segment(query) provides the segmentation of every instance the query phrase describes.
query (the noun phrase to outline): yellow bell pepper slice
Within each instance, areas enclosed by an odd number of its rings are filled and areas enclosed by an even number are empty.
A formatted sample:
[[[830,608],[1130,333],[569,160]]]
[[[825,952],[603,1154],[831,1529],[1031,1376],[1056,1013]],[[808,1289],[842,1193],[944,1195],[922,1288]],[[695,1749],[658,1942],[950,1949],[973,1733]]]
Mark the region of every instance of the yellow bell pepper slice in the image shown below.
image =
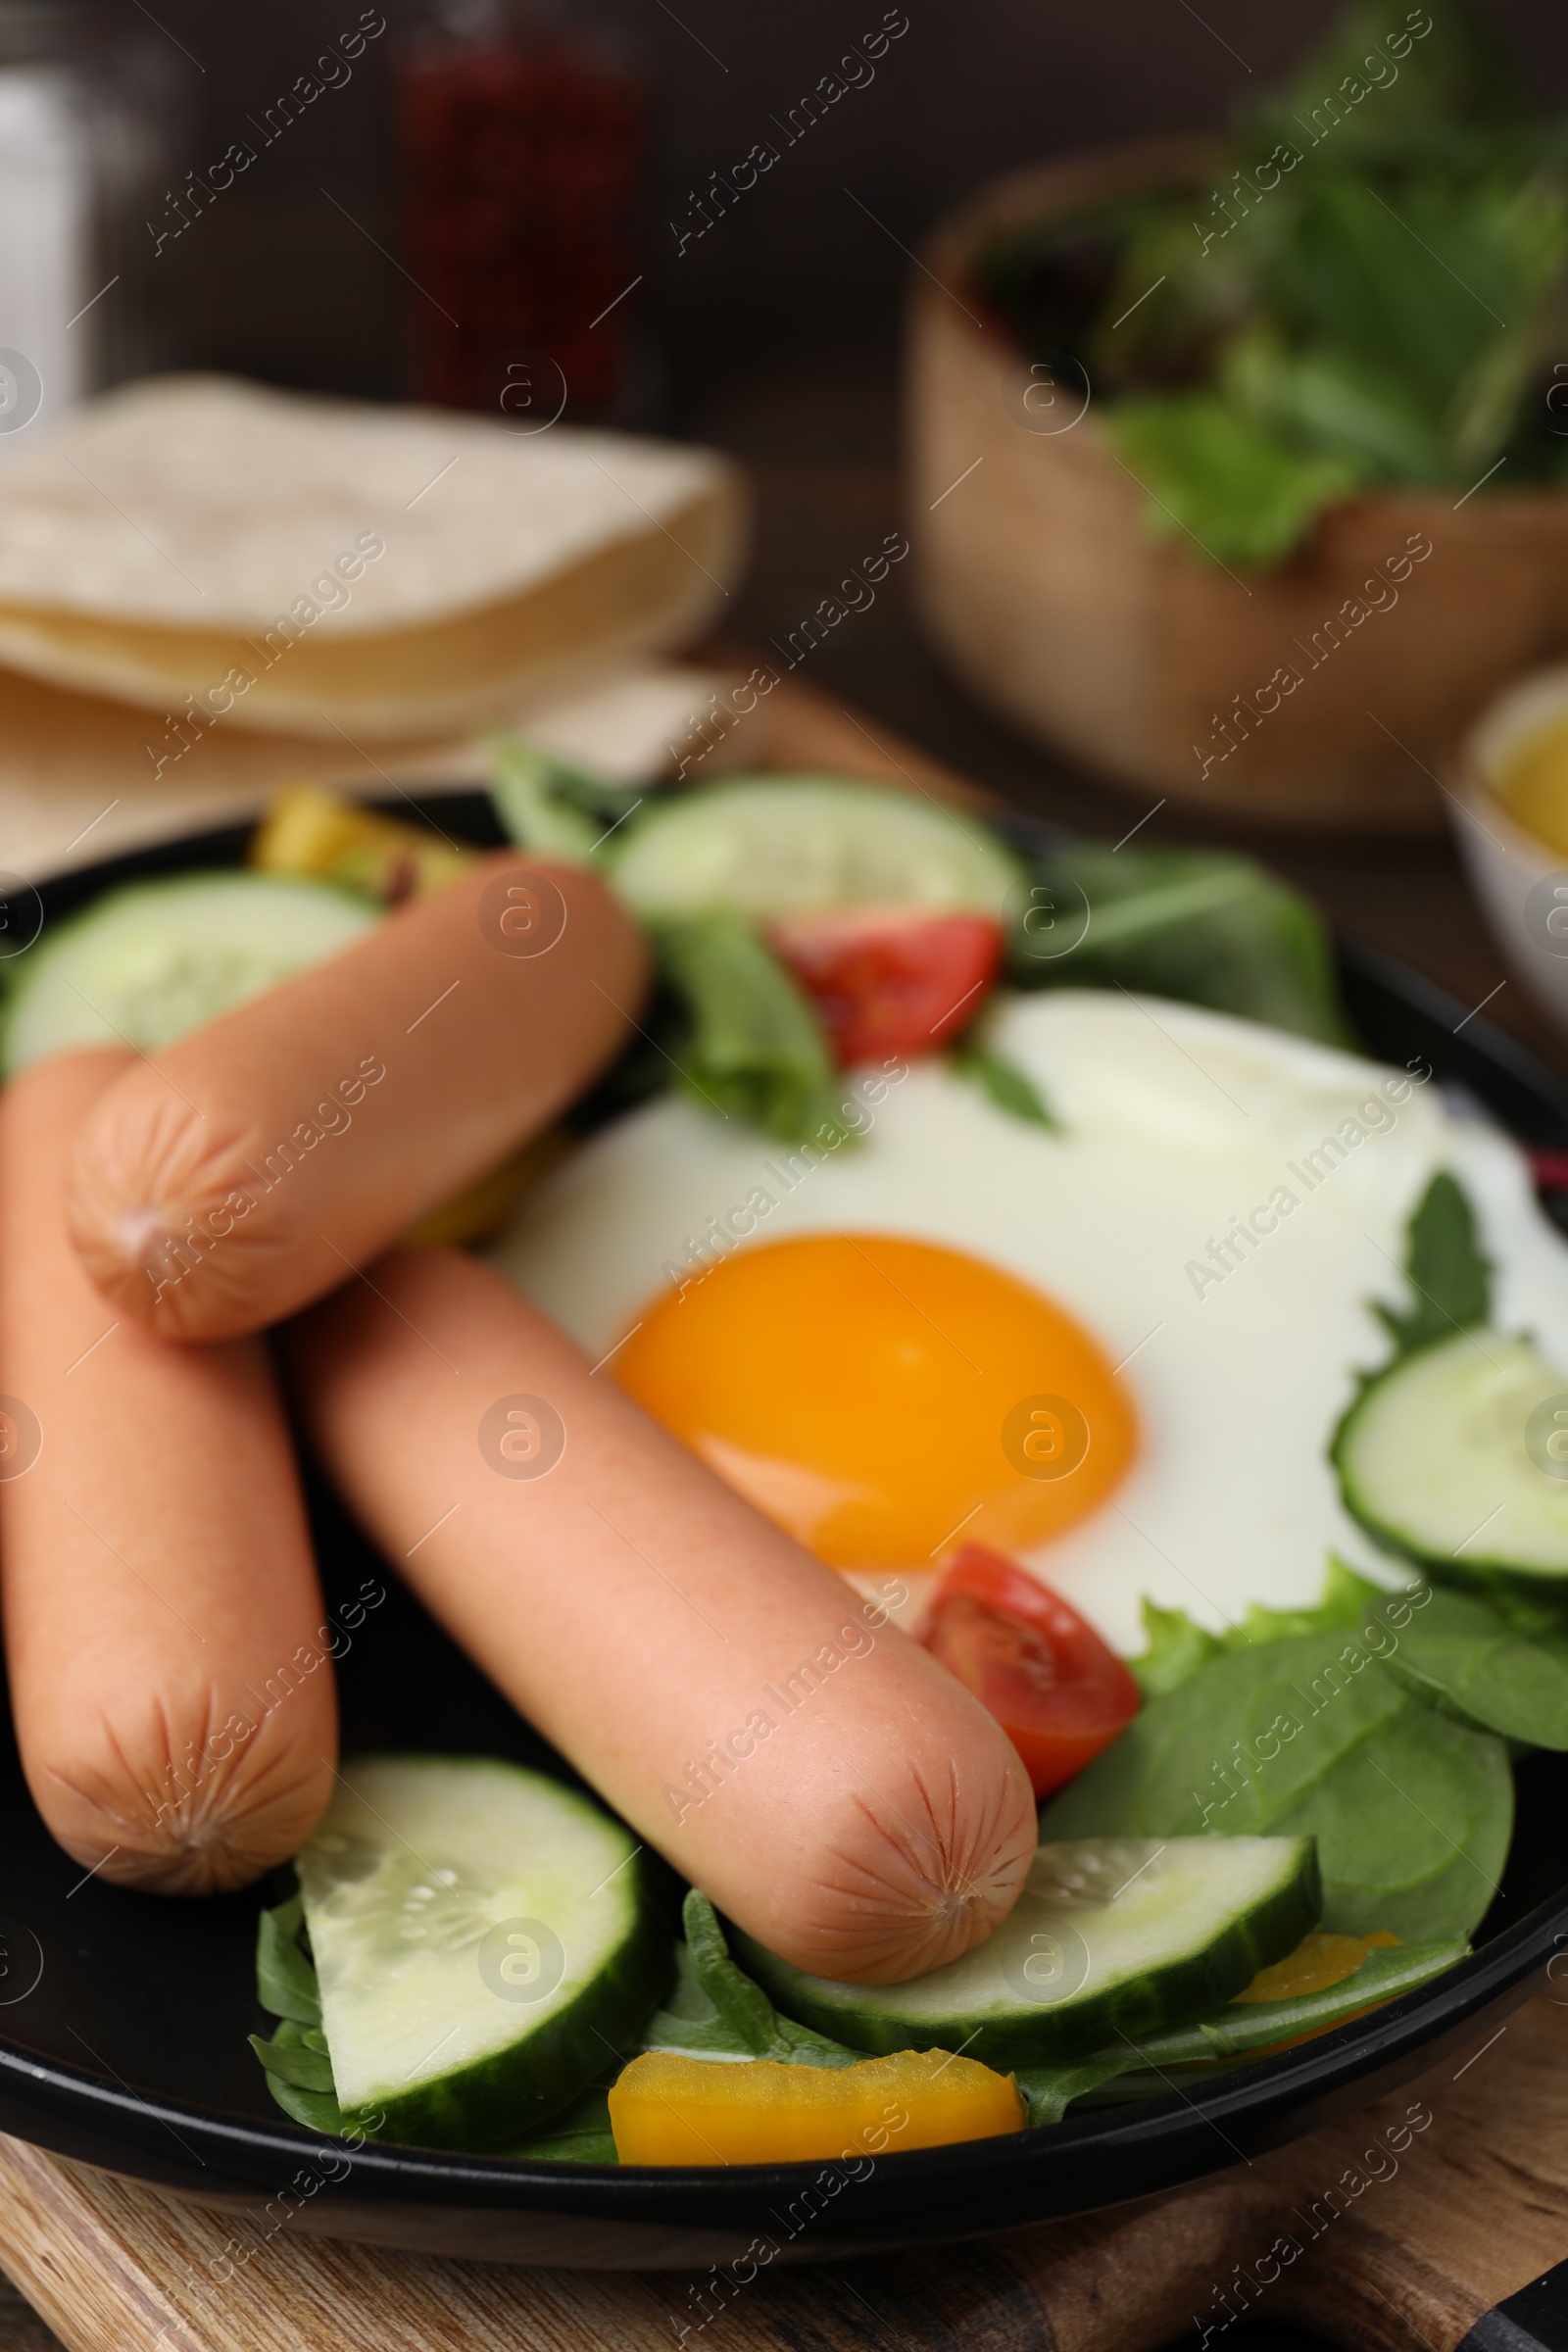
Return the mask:
[[[693,2165],[771,2163],[891,2153],[1017,2132],[1027,2118],[1015,2082],[972,2060],[932,2049],[864,2060],[834,2070],[771,2061],[714,2062],[664,2052],[643,2053],[628,2064],[608,2096],[618,2157],[625,2164]]]
[[[450,843],[426,826],[391,817],[323,787],[300,784],[279,788],[250,845],[250,863],[265,872],[325,880],[392,906],[428,893],[455,879],[474,861],[475,851]]]
[[[1313,1932],[1286,1958],[1260,1971],[1235,2000],[1241,2003],[1257,2003],[1296,1998],[1330,1988],[1350,1977],[1361,1966],[1372,1949],[1397,1946],[1400,1939],[1387,1931],[1378,1931],[1364,1938],[1325,1932]]]

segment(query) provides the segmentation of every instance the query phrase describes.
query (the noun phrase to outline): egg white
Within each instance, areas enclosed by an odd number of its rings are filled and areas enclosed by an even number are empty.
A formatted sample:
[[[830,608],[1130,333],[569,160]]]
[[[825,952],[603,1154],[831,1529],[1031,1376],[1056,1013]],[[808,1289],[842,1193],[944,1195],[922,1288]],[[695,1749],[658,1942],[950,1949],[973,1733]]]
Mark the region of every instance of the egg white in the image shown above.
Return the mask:
[[[1494,1273],[1494,1318],[1502,1329],[1529,1329],[1551,1360],[1568,1368],[1568,1249],[1539,1210],[1521,1154],[1495,1130],[1447,1106],[1435,1083],[1225,1015],[1119,992],[1062,991],[1004,1003],[991,1042],[1034,1079],[1062,1124],[1051,1134],[1000,1110],[939,1061],[845,1084],[858,1141],[830,1153],[790,1152],[675,1095],[629,1114],[586,1145],[526,1203],[496,1252],[497,1263],[597,1359],[613,1348],[655,1296],[738,1249],[808,1231],[875,1231],[942,1242],[1007,1268],[1070,1309],[1096,1337],[1131,1393],[1142,1433],[1130,1474],[1095,1514],[1027,1558],[1126,1654],[1143,1647],[1143,1595],[1219,1629],[1255,1602],[1294,1607],[1316,1599],[1330,1550],[1387,1583],[1395,1571],[1344,1512],[1325,1449],[1360,1368],[1385,1360],[1389,1347],[1368,1301],[1402,1302],[1406,1220],[1436,1169],[1451,1169],[1474,1202]],[[1209,1248],[1272,1200],[1274,1228],[1229,1244],[1229,1271]]]

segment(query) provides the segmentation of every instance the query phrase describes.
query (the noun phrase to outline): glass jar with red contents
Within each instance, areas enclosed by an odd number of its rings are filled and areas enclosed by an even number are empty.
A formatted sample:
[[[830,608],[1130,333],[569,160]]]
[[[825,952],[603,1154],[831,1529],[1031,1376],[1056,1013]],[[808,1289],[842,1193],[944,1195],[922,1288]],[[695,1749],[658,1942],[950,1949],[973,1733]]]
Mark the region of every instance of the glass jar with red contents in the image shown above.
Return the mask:
[[[540,426],[562,414],[618,417],[627,406],[635,342],[640,265],[633,230],[647,122],[646,90],[613,18],[546,0],[437,0],[421,29],[406,40],[396,65],[396,108],[405,261],[417,291],[410,291],[414,397],[456,408],[498,409],[516,430]]]

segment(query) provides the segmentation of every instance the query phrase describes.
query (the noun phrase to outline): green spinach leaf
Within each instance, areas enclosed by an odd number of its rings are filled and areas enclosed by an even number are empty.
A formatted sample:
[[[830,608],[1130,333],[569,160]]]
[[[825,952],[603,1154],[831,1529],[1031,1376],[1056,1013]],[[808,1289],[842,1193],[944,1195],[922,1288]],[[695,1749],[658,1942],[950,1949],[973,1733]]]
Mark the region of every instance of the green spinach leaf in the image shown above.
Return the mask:
[[[1372,1950],[1352,1975],[1322,1990],[1289,1999],[1254,2003],[1234,2001],[1190,2024],[1056,2069],[1021,2069],[1016,2078],[1029,2105],[1031,2125],[1055,2123],[1080,2098],[1094,2103],[1157,2097],[1171,2090],[1198,2086],[1236,2066],[1271,2052],[1276,2045],[1329,2028],[1427,1984],[1465,1957],[1470,1947],[1463,1939],[1449,1939]]]
[[[1514,1630],[1482,1598],[1437,1590],[1386,1659],[1390,1671],[1414,1696],[1452,1720],[1531,1746],[1559,1751],[1568,1750],[1568,1635],[1561,1631],[1526,1635]]]
[[[1041,861],[1037,889],[1012,940],[1008,975],[1018,988],[1112,986],[1205,1005],[1335,1045],[1352,1043],[1338,992],[1332,944],[1326,926],[1311,903],[1248,858],[1221,852],[1127,848],[1074,839]]]
[[[1336,1629],[1251,1646],[1208,1664],[1165,1697],[1156,1698],[1044,1812],[1042,1838],[1238,1834],[1316,1836],[1325,1890],[1325,1927],[1354,1935],[1387,1929],[1410,1941],[1468,1935],[1493,1899],[1512,1830],[1512,1783],[1501,1741],[1434,1713],[1409,1695],[1380,1662],[1373,1645]]]
[[[1372,1949],[1351,1976],[1319,1991],[1267,2002],[1233,2001],[1204,2018],[1140,2042],[1138,2058],[1156,2066],[1182,2066],[1200,2061],[1231,2061],[1254,2057],[1280,2043],[1352,2017],[1361,2010],[1419,1987],[1466,1957],[1471,1946],[1458,1937]]]
[[[1096,2089],[1138,2062],[1130,2044],[1053,2067],[1033,2067],[1014,2070],[1013,2078],[1025,2101],[1029,2127],[1036,2128],[1060,2123],[1073,2101]]]

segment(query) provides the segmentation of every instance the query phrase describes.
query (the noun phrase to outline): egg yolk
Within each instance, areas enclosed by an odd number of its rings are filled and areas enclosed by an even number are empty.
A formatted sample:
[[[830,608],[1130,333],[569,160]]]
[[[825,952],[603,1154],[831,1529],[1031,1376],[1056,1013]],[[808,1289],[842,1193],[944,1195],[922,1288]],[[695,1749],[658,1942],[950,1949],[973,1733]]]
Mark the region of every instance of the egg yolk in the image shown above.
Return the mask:
[[[949,1247],[878,1235],[829,1234],[783,1240],[743,1250],[680,1294],[670,1291],[650,1305],[613,1360],[619,1385],[733,1487],[826,1562],[840,1568],[926,1565],[962,1542],[1017,1552],[1053,1539],[1097,1507],[1122,1478],[1136,1448],[1135,1415],[1101,1348],[1068,1312],[1009,1273]]]

